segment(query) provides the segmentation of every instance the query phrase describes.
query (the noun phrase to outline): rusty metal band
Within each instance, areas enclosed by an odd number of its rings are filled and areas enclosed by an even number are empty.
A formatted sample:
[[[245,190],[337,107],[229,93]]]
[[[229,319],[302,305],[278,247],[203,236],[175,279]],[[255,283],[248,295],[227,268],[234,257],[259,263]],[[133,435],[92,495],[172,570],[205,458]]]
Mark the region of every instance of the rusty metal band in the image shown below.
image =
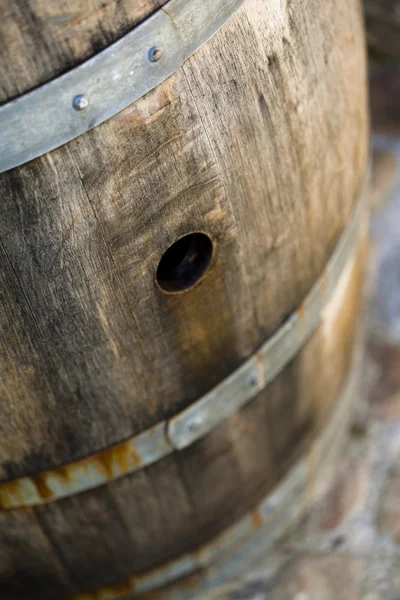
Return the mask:
[[[182,582],[182,589],[179,591],[179,582],[168,591],[157,593],[157,598],[164,600],[187,600],[196,590],[191,589],[191,585],[197,586],[197,591],[205,593],[209,588],[220,585],[227,577],[237,575],[239,567],[243,567],[243,561],[260,555],[271,547],[319,496],[329,482],[335,463],[336,458],[342,447],[350,417],[354,399],[357,395],[360,378],[360,353],[356,347],[356,353],[347,378],[327,426],[305,455],[290,471],[283,481],[248,514],[213,540],[199,549],[185,554],[167,564],[142,575],[134,576],[114,586],[108,586],[94,592],[88,592],[70,596],[69,600],[113,600],[130,595],[142,595],[169,584],[196,572],[200,572],[200,577],[193,582]],[[211,572],[206,571],[212,566]]]
[[[0,509],[7,510],[37,505],[82,492],[139,470],[178,450],[185,448],[207,434],[219,424],[244,406],[261,392],[285,367],[295,356],[320,323],[324,309],[329,302],[345,268],[357,248],[364,211],[366,188],[365,182],[356,206],[324,270],[298,309],[285,322],[280,329],[234,372],[201,398],[169,420],[163,421],[139,434],[111,447],[63,466],[18,479],[0,483]]]
[[[242,4],[243,0],[171,0],[163,7],[121,39],[79,66],[48,83],[0,107],[0,173],[16,167],[59,147],[113,116],[154,88],[172,74],[212,36]]]

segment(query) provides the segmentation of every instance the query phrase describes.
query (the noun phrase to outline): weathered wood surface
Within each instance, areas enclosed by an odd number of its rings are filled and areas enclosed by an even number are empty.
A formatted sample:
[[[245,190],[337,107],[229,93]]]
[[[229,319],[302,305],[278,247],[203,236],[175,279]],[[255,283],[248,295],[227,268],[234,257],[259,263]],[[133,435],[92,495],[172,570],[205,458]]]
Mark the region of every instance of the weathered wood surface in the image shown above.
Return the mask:
[[[253,0],[247,0],[237,14],[173,76],[119,115],[56,151],[0,176],[1,306],[0,367],[1,479],[5,480],[57,466],[106,447],[148,427],[186,407],[235,369],[297,308],[323,268],[350,215],[365,169],[367,149],[366,85],[361,7],[357,0],[322,7],[316,0],[296,0],[287,6]],[[87,493],[19,513],[5,513],[0,564],[0,587],[11,599],[16,577],[29,583],[30,598],[111,583],[154,566],[210,539],[244,513],[284,475],[328,417],[348,364],[360,279],[355,270],[347,285],[348,295],[339,302],[338,324],[315,334],[305,349],[257,399],[194,445],[140,472]],[[6,60],[14,48],[29,48],[29,36],[24,34],[23,15],[11,3],[6,12],[8,32],[0,51],[3,101],[44,81],[93,53],[92,32],[114,29],[104,9],[85,19],[53,20],[61,26],[60,42],[44,16],[58,9],[41,1],[26,14],[42,14],[46,39],[37,55],[24,50],[13,65]],[[156,269],[164,252],[177,238],[194,231],[207,232],[216,246],[212,265],[202,283],[184,294],[166,295],[155,284]],[[155,3],[124,3],[136,20],[154,9]],[[28,538],[22,559],[7,547],[20,544],[26,530]],[[74,52],[59,51],[66,39],[74,39]],[[19,65],[16,76],[4,72]],[[38,66],[28,68],[35,55]]]
[[[324,266],[347,220],[365,166],[366,144],[365,76],[360,7],[356,1],[347,10],[315,11],[312,2],[283,11],[252,0],[176,74],[119,115],[62,148],[1,176],[0,236],[3,252],[2,362],[3,400],[0,406],[1,421],[5,423],[0,450],[3,480],[59,465],[117,442],[184,408],[231,372],[265,340],[299,304]],[[153,284],[159,259],[171,243],[189,231],[207,231],[216,244],[216,257],[206,279],[191,291],[177,296],[165,295]]]
[[[365,247],[363,243],[356,256],[350,260],[333,298],[326,310],[322,324],[300,353],[269,387],[239,413],[220,425],[204,439],[174,456],[170,456],[142,471],[85,493],[33,509],[0,514],[0,556],[5,559],[0,565],[0,588],[8,599],[17,598],[28,581],[31,600],[68,592],[72,593],[115,584],[115,590],[124,589],[124,580],[206,543],[249,510],[275,485],[309,446],[316,433],[322,431],[338,396],[351,359],[353,337],[357,319],[362,279]],[[28,536],[22,553],[20,548],[24,535]]]

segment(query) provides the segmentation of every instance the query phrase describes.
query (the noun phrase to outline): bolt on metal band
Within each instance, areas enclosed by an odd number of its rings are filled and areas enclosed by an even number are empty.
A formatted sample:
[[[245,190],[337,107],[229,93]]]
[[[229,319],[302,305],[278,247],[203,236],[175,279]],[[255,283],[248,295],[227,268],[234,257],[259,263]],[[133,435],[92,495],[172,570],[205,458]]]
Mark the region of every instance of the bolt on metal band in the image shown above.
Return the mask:
[[[358,246],[367,195],[365,182],[356,206],[337,245],[324,270],[299,307],[273,335],[257,351],[229,376],[200,399],[167,421],[163,421],[143,432],[109,448],[61,467],[41,472],[35,475],[0,483],[0,509],[7,510],[41,504],[85,491],[146,467],[177,450],[183,449],[207,434],[219,424],[244,406],[261,392],[285,367],[295,356],[320,323],[324,307],[328,304],[345,268]]]
[[[0,107],[0,173],[16,167],[59,147],[113,116],[154,88],[172,74],[214,34],[242,4],[243,0],[170,0],[165,6],[118,41],[78,67],[42,86]]]

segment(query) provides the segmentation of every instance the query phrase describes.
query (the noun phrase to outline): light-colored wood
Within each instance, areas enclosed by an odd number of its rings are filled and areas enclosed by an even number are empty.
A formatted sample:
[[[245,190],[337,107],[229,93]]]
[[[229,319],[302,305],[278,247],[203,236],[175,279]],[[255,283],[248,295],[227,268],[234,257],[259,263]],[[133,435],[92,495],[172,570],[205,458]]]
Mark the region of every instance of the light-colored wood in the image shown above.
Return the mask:
[[[287,4],[247,0],[235,16],[172,77],[118,115],[60,149],[0,176],[1,305],[0,368],[1,480],[10,479],[60,465],[106,447],[148,427],[186,407],[238,367],[298,307],[324,267],[347,222],[365,172],[367,153],[367,111],[362,16],[358,0],[323,5],[315,0],[295,0]],[[48,562],[49,584],[40,567],[29,588],[30,598],[99,586],[149,569],[205,542],[243,515],[284,475],[326,422],[348,367],[361,278],[361,257],[351,273],[327,332],[321,327],[295,360],[254,401],[194,445],[135,474],[80,495],[44,505],[26,513],[32,538],[39,527],[56,559]],[[29,47],[22,11],[15,19],[11,3],[6,18],[16,22],[0,50],[3,100],[36,85],[71,66],[66,57],[58,59],[55,30],[50,24],[43,27],[50,41],[40,42],[40,54],[17,50],[19,68],[14,83],[6,83],[7,57],[13,48]],[[163,293],[155,283],[157,265],[169,245],[190,232],[206,232],[215,244],[211,267],[202,281],[189,291],[175,295]],[[68,22],[61,39],[74,39],[74,63],[93,53],[88,34],[108,12],[93,12],[91,24],[80,29],[81,17]],[[48,549],[33,560],[28,549],[21,562],[11,552],[7,569],[0,571],[0,583],[11,599],[15,572],[30,574],[33,563],[47,564]],[[43,21],[51,6],[41,0],[25,16],[42,14]],[[23,535],[23,519],[19,528],[5,539],[4,548]],[[140,4],[135,19],[154,9],[155,3]],[[59,67],[44,69],[46,52]],[[39,64],[28,74],[29,59]],[[0,516],[13,522],[14,512]]]

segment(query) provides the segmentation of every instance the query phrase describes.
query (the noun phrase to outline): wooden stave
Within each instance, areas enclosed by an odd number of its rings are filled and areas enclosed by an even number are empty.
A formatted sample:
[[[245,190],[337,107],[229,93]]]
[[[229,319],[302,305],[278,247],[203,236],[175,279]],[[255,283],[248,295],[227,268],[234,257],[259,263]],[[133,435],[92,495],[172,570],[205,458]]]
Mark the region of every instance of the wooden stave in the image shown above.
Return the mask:
[[[322,273],[296,311],[285,321],[284,325],[235,371],[207,394],[169,420],[160,422],[156,426],[98,453],[92,454],[55,470],[44,471],[34,475],[0,483],[0,510],[12,510],[25,507],[35,506],[84,492],[124,476],[141,470],[175,451],[188,447],[211,432],[216,426],[237,413],[263,391],[296,356],[324,319],[328,308],[332,303],[350,260],[356,251],[361,233],[364,229],[369,175],[359,193],[357,204],[335,249]]]
[[[104,586],[117,586],[128,577],[141,576],[148,571],[206,543],[249,511],[288,474],[298,459],[305,454],[328,422],[351,363],[353,340],[359,308],[366,240],[364,235],[356,256],[352,257],[346,278],[347,284],[339,287],[339,295],[327,310],[327,317],[299,354],[266,390],[251,403],[197,443],[141,471],[84,493],[30,509],[19,509],[0,513],[0,565],[0,589],[9,600],[19,597],[28,584],[32,600],[68,594],[74,594]],[[286,424],[286,432],[271,425],[284,405],[290,407],[293,393],[300,398],[299,413]],[[225,451],[228,440],[235,449],[235,459]],[[287,439],[293,439],[290,451],[284,444]],[[186,478],[180,479],[178,473],[183,470]],[[300,434],[301,444],[296,443]]]
[[[107,352],[100,356],[95,363],[87,367],[98,371],[110,362],[109,371],[114,368],[116,373],[114,380],[106,381],[101,391],[113,391],[106,401],[91,390],[79,376],[87,354],[85,347],[86,339],[73,333],[71,341],[68,340],[69,323],[62,322],[61,310],[54,311],[52,316],[42,315],[39,329],[46,330],[49,322],[61,321],[61,338],[63,344],[69,345],[68,352],[63,355],[62,349],[52,346],[50,354],[38,332],[32,342],[30,357],[21,356],[15,360],[10,359],[10,349],[6,346],[5,352],[9,361],[9,371],[15,370],[15,363],[22,362],[23,367],[17,375],[21,385],[28,388],[28,396],[36,392],[38,385],[48,388],[43,399],[36,397],[28,415],[23,415],[23,423],[18,423],[18,413],[8,439],[2,445],[13,444],[13,438],[17,442],[7,450],[3,446],[3,480],[21,476],[60,465],[120,441],[131,434],[155,423],[166,416],[171,415],[199,397],[222,378],[230,373],[268,337],[279,325],[288,313],[298,306],[304,294],[313,282],[314,274],[308,273],[308,277],[298,285],[299,281],[285,282],[286,290],[280,290],[278,285],[271,285],[267,278],[269,274],[277,271],[277,263],[280,263],[279,269],[292,276],[296,278],[295,263],[288,265],[288,261],[298,249],[293,247],[289,253],[282,250],[285,240],[276,246],[279,234],[275,232],[268,256],[261,262],[262,254],[266,252],[266,247],[256,253],[254,245],[252,249],[253,259],[257,258],[257,269],[252,271],[249,275],[258,282],[256,289],[240,289],[240,297],[237,305],[243,309],[241,313],[228,306],[234,302],[226,289],[221,289],[225,284],[226,273],[237,273],[243,246],[238,249],[238,245],[232,237],[233,217],[221,216],[221,210],[228,210],[228,205],[222,204],[217,210],[214,199],[208,201],[207,210],[218,217],[214,225],[213,235],[217,240],[219,256],[223,254],[219,268],[223,271],[222,275],[212,270],[204,282],[181,298],[166,298],[161,295],[157,298],[155,310],[161,307],[162,315],[158,316],[159,327],[164,327],[166,321],[181,329],[181,341],[173,330],[168,333],[168,339],[174,342],[173,350],[180,356],[181,350],[178,346],[189,346],[191,370],[187,362],[182,364],[179,374],[172,372],[175,365],[160,363],[160,356],[153,357],[152,362],[160,365],[161,380],[156,391],[151,387],[154,383],[149,375],[150,369],[142,364],[140,358],[136,360],[136,373],[145,372],[140,396],[141,408],[145,408],[149,414],[144,415],[136,408],[135,422],[132,422],[132,402],[138,403],[138,395],[131,395],[135,382],[127,372],[127,368],[121,369],[112,362],[115,349],[115,341],[109,331],[117,330],[119,337],[116,341],[116,351],[128,357],[135,365],[135,358],[129,351],[126,330],[133,332],[129,305],[126,300],[126,293],[122,294],[112,291],[120,282],[115,270],[115,256],[104,259],[103,246],[96,250],[96,239],[105,231],[112,234],[114,225],[107,220],[107,206],[100,208],[102,225],[100,233],[93,234],[98,223],[93,215],[82,188],[75,188],[77,174],[76,170],[81,171],[90,183],[89,187],[94,189],[94,196],[97,202],[100,194],[110,184],[96,181],[96,173],[101,172],[101,162],[88,169],[87,157],[93,154],[92,149],[96,149],[98,155],[101,149],[104,153],[104,141],[110,134],[115,142],[122,139],[121,131],[128,122],[134,127],[128,140],[137,139],[139,132],[144,142],[149,135],[152,124],[155,132],[166,126],[163,143],[168,143],[168,124],[174,122],[180,133],[185,136],[189,127],[193,123],[194,107],[185,96],[185,104],[177,95],[177,90],[186,89],[189,95],[189,84],[184,82],[190,81],[190,91],[199,77],[200,67],[204,66],[205,56],[208,61],[214,60],[220,47],[230,48],[233,36],[243,19],[240,12],[203,48],[178,72],[165,83],[111,121],[100,126],[63,148],[3,176],[1,180],[6,190],[12,188],[18,197],[8,201],[9,206],[3,209],[3,213],[0,217],[0,232],[8,258],[2,261],[9,266],[3,286],[11,290],[16,289],[15,272],[23,262],[28,261],[29,268],[33,270],[36,262],[40,259],[39,238],[47,236],[57,238],[57,248],[66,253],[71,262],[71,266],[67,271],[67,277],[71,278],[74,270],[78,270],[85,275],[84,291],[90,297],[96,296],[102,287],[112,296],[105,299],[101,307],[107,330],[106,335],[99,325],[101,318],[97,320],[95,328],[92,335],[94,346],[107,346]],[[75,209],[68,216],[69,222],[76,220],[80,228],[76,238],[82,247],[81,239],[90,246],[90,256],[85,258],[85,263],[77,261],[77,251],[73,243],[64,250],[63,245],[63,223],[57,222],[62,210],[68,211],[70,207],[56,211],[52,223],[50,217],[50,209],[43,203],[40,215],[34,212],[34,208],[39,204],[40,198],[31,199],[26,210],[31,213],[36,229],[39,222],[46,221],[39,232],[28,233],[28,245],[25,240],[15,239],[17,235],[13,230],[12,225],[15,220],[15,215],[26,209],[20,202],[19,196],[23,190],[30,186],[33,179],[38,182],[35,193],[37,197],[43,187],[47,198],[51,197],[60,203],[60,197],[56,195],[57,185],[50,185],[55,169],[62,180],[62,185],[74,194]],[[185,183],[191,191],[192,197],[200,187],[202,195],[191,200],[192,205],[185,208],[188,212],[172,232],[168,232],[159,249],[151,248],[145,239],[151,232],[143,236],[144,222],[141,223],[142,236],[146,257],[151,256],[152,268],[146,275],[151,293],[153,293],[153,275],[156,264],[164,249],[179,236],[188,232],[188,224],[195,229],[210,228],[209,222],[205,221],[195,205],[204,195],[215,194],[221,203],[221,176],[217,174],[217,181],[212,182],[217,170],[211,163],[205,179],[202,175],[201,183],[194,177],[197,187],[189,186],[193,179],[193,172]],[[350,138],[357,167],[357,181],[341,182],[348,192],[348,197],[340,200],[351,206],[350,191],[354,192],[355,185],[361,177],[365,162],[366,142],[365,113],[363,116],[363,103],[354,101],[356,111],[360,118],[360,131],[357,130],[357,140]],[[340,232],[340,228],[345,222],[345,214],[335,208],[335,216],[329,221],[330,213],[325,217],[329,224],[329,244],[325,245],[328,235],[324,235],[324,247],[320,249],[322,254],[317,261],[316,255],[312,258],[315,275],[319,273]],[[18,289],[15,299],[10,299],[8,303],[14,310],[18,300],[25,304],[24,310],[32,306],[35,313],[38,306],[48,303],[49,299],[45,293],[40,299],[32,288],[32,278],[30,273],[17,273],[28,299],[18,298]],[[64,382],[45,381],[52,370],[57,373],[69,361],[79,363],[75,366],[70,378],[75,384],[75,393],[71,395],[68,389],[68,375],[63,374]],[[68,304],[80,291],[79,287],[65,290],[60,283],[59,279],[55,287],[54,304],[64,301],[63,309],[68,308]],[[210,161],[210,155],[201,120],[197,117],[196,126],[200,157],[204,161]],[[224,328],[219,327],[220,335],[218,340],[208,324],[212,310],[216,306],[224,315]],[[190,338],[195,339],[196,330],[199,320],[213,338],[202,350],[198,342],[195,347]],[[14,322],[21,321],[19,330],[13,331],[9,337],[13,338],[14,346],[16,337],[26,336],[30,325],[34,331],[35,323],[24,324],[24,319],[29,321],[29,317],[14,314]],[[161,124],[156,120],[154,126],[154,112],[173,110],[167,100],[178,97],[178,107]],[[352,42],[343,34],[345,44],[353,49],[352,44],[356,43],[356,33],[360,34],[357,7],[355,3],[354,19],[356,24]],[[48,448],[43,452],[41,447],[42,429],[52,431],[52,438],[47,440]],[[89,280],[99,276],[96,268],[100,263],[103,269],[102,280],[94,289]],[[154,398],[160,398],[167,385],[171,385],[162,407],[157,407]],[[74,326],[77,331],[88,316],[89,309],[79,315]],[[358,90],[357,101],[365,99],[360,83],[363,78],[362,72],[355,84]],[[257,7],[253,1],[242,8],[254,18]],[[38,268],[35,275],[42,287],[50,283]],[[145,124],[137,129],[136,125],[140,114],[148,114],[151,113]],[[129,284],[125,291],[131,292],[135,277],[129,272],[129,280],[125,277],[124,281]],[[76,387],[76,379],[83,389],[84,398],[77,399]],[[149,323],[156,313],[145,311],[143,322]],[[29,359],[33,356],[37,362],[32,367],[39,375],[30,372]],[[243,314],[243,324],[235,324],[233,320],[239,314]],[[249,326],[254,320],[264,322],[255,330]],[[215,286],[213,302],[207,297],[208,291]],[[199,318],[198,308],[203,302],[207,304]],[[20,394],[29,409],[29,400],[21,390]],[[57,252],[55,254],[55,273],[59,268]],[[352,64],[358,62],[362,54],[356,53]],[[212,112],[208,105],[200,109],[208,114]],[[185,330],[188,324],[193,323],[189,336]],[[122,230],[117,233],[117,239],[127,235]],[[80,346],[84,346],[77,357],[73,355]],[[277,314],[269,307],[280,306]],[[280,261],[279,253],[286,254],[285,260]],[[76,315],[71,312],[68,316],[72,322]],[[42,355],[37,357],[35,342]],[[58,361],[54,369],[52,362],[55,356]],[[204,199],[201,211],[206,210],[206,203]],[[15,382],[15,374],[10,384],[10,390]],[[79,419],[84,431],[79,433]],[[125,265],[120,261],[119,274]],[[43,365],[43,357],[47,355],[47,364]],[[234,186],[235,180],[228,186],[231,191]],[[187,201],[187,194],[179,199]],[[307,250],[310,258],[310,248],[304,250],[304,256]],[[301,265],[307,259],[300,257]],[[284,293],[284,302],[278,293]],[[212,328],[218,330],[215,320]],[[205,131],[210,137],[210,127]],[[29,435],[34,439],[29,445]],[[246,239],[249,239],[250,232],[246,232]],[[146,169],[140,175],[146,177]],[[62,296],[63,292],[67,295],[66,301]],[[57,402],[55,396],[59,396],[61,400]],[[243,109],[240,105],[239,117]],[[126,251],[126,238],[123,247]],[[136,271],[134,275],[139,276],[140,272]],[[93,301],[89,308],[95,307]],[[356,129],[353,124],[353,136]],[[78,169],[74,167],[78,160]],[[254,169],[250,178],[254,178]],[[211,183],[206,182],[211,176]],[[94,436],[93,427],[97,428]],[[125,334],[121,337],[121,329]],[[23,342],[28,346],[26,338]],[[198,375],[193,379],[195,371]],[[115,152],[118,157],[118,147]],[[316,198],[314,189],[314,203]],[[12,455],[14,461],[9,460]],[[235,325],[237,331],[233,331]]]
[[[132,546],[132,542],[124,531],[122,517],[117,515],[119,509],[115,510],[116,502],[113,494],[109,495],[108,489],[101,489],[86,500],[88,509],[84,509],[84,500],[81,495],[62,504],[57,503],[34,509],[1,514],[3,551],[1,553],[4,571],[0,579],[1,584],[6,594],[13,590],[26,590],[27,585],[35,595],[35,586],[38,594],[43,593],[39,590],[44,584],[51,593],[62,593],[83,588],[83,582],[92,582],[94,586],[104,583],[122,580],[124,574],[128,572],[128,565],[122,561],[119,565],[119,558],[123,559],[124,555],[135,550]],[[188,547],[194,546],[209,538],[226,525],[242,514],[246,507],[250,508],[261,494],[260,485],[263,489],[274,485],[275,481],[289,468],[295,456],[303,451],[307,443],[307,436],[303,430],[304,436],[291,452],[284,452],[284,456],[278,453],[270,459],[272,476],[273,466],[279,463],[280,473],[274,475],[273,480],[267,479],[265,473],[257,476],[257,485],[248,492],[248,496],[235,506],[230,507],[229,514],[225,514],[226,498],[234,500],[228,488],[222,492],[226,495],[224,503],[219,497],[220,504],[214,515],[215,520],[208,529],[196,534],[190,527],[182,538],[176,541],[180,548],[172,548],[173,552],[178,553]],[[168,471],[174,473],[176,487],[180,489],[184,486],[179,480],[183,468],[190,481],[190,489],[196,489],[195,477],[202,474],[204,465],[210,462],[213,453],[205,445],[211,443],[208,439],[191,450],[180,452],[178,462],[167,469],[165,463],[157,466],[165,471],[158,474],[160,489],[167,491],[170,485]],[[94,536],[87,548],[96,555],[92,557],[93,563],[85,565],[86,555],[78,554],[72,542],[84,544],[84,540],[77,537],[82,531],[82,526],[72,530],[66,531],[68,515],[73,516],[80,511],[84,513],[88,512],[86,534],[90,536],[95,528]],[[135,485],[127,478],[118,485],[125,488],[125,493],[118,500],[118,507],[124,504],[124,495],[127,503],[131,502],[133,489],[137,495],[137,479]],[[111,528],[115,537],[110,536],[103,549],[97,549],[100,523],[103,523]],[[290,395],[290,378],[288,378],[288,370],[285,370],[286,380],[281,379],[282,392],[292,408],[292,401]],[[150,565],[143,562],[151,547],[154,540],[148,540],[148,549],[141,548],[142,564],[138,561],[137,569],[146,568]],[[229,435],[224,436],[219,429],[220,440],[216,440],[217,447],[226,446],[229,440]],[[344,362],[337,370],[345,369],[347,352],[341,348],[338,352]],[[335,233],[330,241],[330,248],[325,249],[328,257],[328,250],[332,249],[332,240],[340,234],[340,227],[336,222]],[[136,502],[144,502],[151,487],[143,490]],[[277,322],[270,325],[270,329],[265,329],[265,338],[280,324],[277,317]],[[361,179],[363,167],[363,152],[361,149],[358,159],[360,168],[359,173]],[[268,389],[260,403],[267,404],[267,395],[271,402],[272,392]],[[154,555],[149,557],[154,563],[168,558],[166,554],[161,557]],[[320,427],[323,427],[324,418],[328,417],[328,406],[324,406],[326,412],[322,411]],[[175,523],[176,531],[180,532],[182,527],[181,513],[177,523]],[[313,352],[313,363],[316,356],[323,357],[323,350]],[[204,513],[210,508],[202,505],[199,512],[205,511],[197,519],[204,518]],[[177,500],[173,493],[169,490],[169,503]],[[104,517],[104,513],[114,515],[114,523]],[[114,550],[116,557],[111,569],[110,556]],[[283,437],[288,440],[293,432],[289,429]],[[233,430],[240,430],[244,426],[237,423]],[[33,171],[36,176],[41,177],[37,166]],[[217,51],[217,42],[213,40],[213,52]],[[217,467],[214,474],[214,481],[220,474]],[[299,298],[292,299],[293,306],[297,306]],[[132,509],[124,508],[132,519]],[[62,158],[55,156],[50,157],[62,163]],[[170,538],[166,533],[165,543],[170,544]],[[346,198],[350,206],[354,196]],[[274,399],[273,404],[279,405],[279,397]],[[154,93],[151,101],[158,103]],[[142,488],[146,488],[146,482],[141,481]],[[161,507],[159,521],[163,522]],[[155,470],[151,470],[149,477],[153,477]],[[152,532],[149,522],[148,526],[149,536]],[[351,345],[348,338],[344,347]],[[50,158],[39,159],[43,163]],[[85,521],[85,515],[83,515],[81,526]],[[82,571],[81,566],[87,568],[86,572]],[[106,565],[111,570],[106,574]],[[178,85],[181,74],[177,74]],[[232,370],[237,363],[233,360]],[[251,452],[246,460],[250,462]],[[72,544],[67,548],[68,539]],[[300,398],[297,397],[298,404],[301,405]],[[251,407],[256,412],[257,405]],[[235,415],[240,420],[243,415]],[[193,456],[193,451],[197,451],[197,455]],[[145,98],[142,105],[146,102],[149,98]],[[309,442],[314,432],[310,433]],[[213,480],[209,473],[208,479]],[[85,143],[82,138],[79,143]],[[274,384],[279,387],[279,381]],[[71,583],[71,577],[76,579]],[[301,354],[297,360],[301,361]],[[249,466],[256,470],[256,466]],[[181,492],[182,499],[185,492]],[[331,402],[335,400],[332,395]],[[24,469],[21,473],[28,472]],[[157,485],[153,480],[152,485]],[[361,140],[360,144],[366,143]],[[310,276],[310,286],[312,281]]]

